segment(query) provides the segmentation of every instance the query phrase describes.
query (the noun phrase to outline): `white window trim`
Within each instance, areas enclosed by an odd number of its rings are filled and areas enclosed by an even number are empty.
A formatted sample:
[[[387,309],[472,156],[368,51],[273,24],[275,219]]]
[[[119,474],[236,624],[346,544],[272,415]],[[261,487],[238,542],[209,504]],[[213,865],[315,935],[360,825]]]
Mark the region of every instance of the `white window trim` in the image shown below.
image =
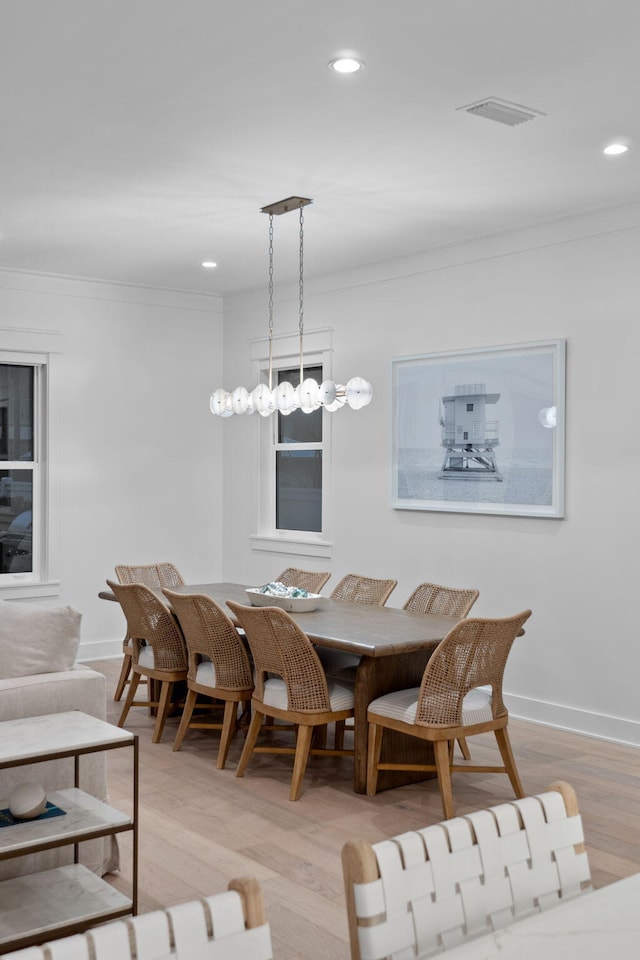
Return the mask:
[[[277,424],[277,414],[264,418],[254,414],[260,420],[255,477],[257,488],[255,500],[257,506],[256,533],[249,538],[252,550],[311,557],[331,557],[333,545],[330,536],[332,516],[331,489],[331,415],[323,415],[322,532],[287,531],[275,529],[275,432]],[[326,329],[305,333],[304,365],[308,367],[322,365],[324,379],[331,378],[332,342],[332,330]],[[291,368],[299,365],[299,337],[298,333],[273,337],[273,369]],[[259,383],[268,367],[268,338],[262,338],[252,342],[251,356],[255,382]]]
[[[34,538],[33,567],[31,572],[0,575],[0,599],[26,599],[53,596],[60,594],[60,582],[50,577],[51,522],[50,503],[49,449],[51,420],[50,389],[51,353],[41,351],[2,349],[0,353],[0,363],[35,366],[34,389],[34,410],[38,423],[33,470],[34,491],[33,496],[34,512],[38,512],[40,519],[39,535]],[[0,465],[2,469],[24,469],[24,463],[17,464],[13,461],[2,461]],[[24,331],[28,336],[39,335],[40,331]]]

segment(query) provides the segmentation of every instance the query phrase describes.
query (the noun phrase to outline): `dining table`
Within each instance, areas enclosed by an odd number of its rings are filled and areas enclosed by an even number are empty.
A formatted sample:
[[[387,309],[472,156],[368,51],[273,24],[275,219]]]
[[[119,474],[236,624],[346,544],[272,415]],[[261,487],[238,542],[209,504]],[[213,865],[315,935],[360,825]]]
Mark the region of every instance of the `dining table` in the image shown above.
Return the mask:
[[[291,616],[315,645],[354,655],[359,658],[355,672],[354,697],[354,792],[366,794],[367,740],[367,709],[370,702],[388,692],[418,686],[429,658],[439,643],[459,620],[455,617],[410,611],[396,608],[363,605],[321,596],[316,609],[304,612],[290,612]],[[406,764],[431,764],[430,745],[390,730],[384,733],[382,761]],[[233,618],[226,604],[228,600],[250,606],[250,598],[246,590],[253,586],[235,582],[185,584],[172,589],[177,593],[203,594],[211,598]],[[380,771],[377,791],[429,778],[436,774],[407,770]],[[103,590],[98,595],[104,599],[116,599],[111,591]]]
[[[640,872],[594,890],[584,892],[576,897],[490,933],[449,948],[446,953],[447,960],[554,960],[634,960],[640,957]]]

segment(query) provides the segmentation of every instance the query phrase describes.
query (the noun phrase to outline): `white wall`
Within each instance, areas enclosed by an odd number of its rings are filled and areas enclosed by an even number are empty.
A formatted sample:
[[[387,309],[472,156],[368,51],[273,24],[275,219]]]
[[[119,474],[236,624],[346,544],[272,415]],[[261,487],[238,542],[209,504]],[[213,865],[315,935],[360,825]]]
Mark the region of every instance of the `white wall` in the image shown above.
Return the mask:
[[[636,405],[637,359],[640,349],[640,206],[636,205],[429,253],[305,283],[305,328],[334,327],[334,380],[362,374],[374,384],[373,404],[360,412],[343,410],[332,418],[334,515],[331,533],[333,548],[330,561],[252,552],[249,539],[255,531],[257,417],[234,417],[224,422],[224,578],[263,583],[288,564],[333,571],[332,583],[349,571],[399,579],[390,603],[400,607],[414,586],[424,580],[480,588],[480,598],[473,611],[479,615],[506,615],[530,606],[533,611],[525,636],[513,649],[505,681],[512,713],[602,736],[640,744],[639,641],[634,617],[639,523],[640,454],[630,413]],[[391,357],[559,338],[567,339],[566,519],[558,520],[391,510],[390,505]],[[251,385],[250,340],[266,335],[266,290],[225,300],[225,386]],[[297,289],[287,288],[276,291],[275,333],[292,333],[297,325]]]
[[[89,659],[120,651],[125,622],[118,605],[97,599],[107,577],[114,577],[114,564],[172,560],[192,583],[221,578],[221,466],[219,453],[222,425],[209,413],[209,395],[222,377],[222,304],[218,298],[0,271],[0,348],[51,350],[51,576],[60,582],[59,595],[32,603],[71,604],[83,613],[80,658]]]

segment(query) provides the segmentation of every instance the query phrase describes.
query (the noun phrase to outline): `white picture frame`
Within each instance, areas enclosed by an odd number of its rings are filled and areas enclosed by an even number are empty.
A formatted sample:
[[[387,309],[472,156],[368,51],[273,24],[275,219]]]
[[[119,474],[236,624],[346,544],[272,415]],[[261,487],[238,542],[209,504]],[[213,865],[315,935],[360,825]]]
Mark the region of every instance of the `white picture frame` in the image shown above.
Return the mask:
[[[393,358],[392,365],[393,426],[392,431],[392,508],[399,509],[556,518],[564,518],[565,400],[566,340],[554,340]]]

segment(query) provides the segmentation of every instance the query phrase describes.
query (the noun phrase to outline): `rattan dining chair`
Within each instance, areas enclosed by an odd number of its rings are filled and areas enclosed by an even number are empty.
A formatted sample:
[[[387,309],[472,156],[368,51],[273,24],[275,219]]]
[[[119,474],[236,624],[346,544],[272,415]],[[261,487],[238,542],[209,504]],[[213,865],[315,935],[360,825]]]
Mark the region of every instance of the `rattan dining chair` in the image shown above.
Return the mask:
[[[226,891],[209,896],[103,924],[86,931],[6,954],[7,960],[135,960],[200,960],[205,957],[240,960],[273,960],[270,926],[266,915],[262,890],[257,880],[251,877],[239,877],[229,881]]]
[[[142,583],[150,587],[159,589],[164,587],[173,588],[180,585],[184,585],[185,581],[175,566],[169,562],[161,562],[156,564],[142,565],[116,565],[115,572],[119,582],[123,584],[136,583]],[[113,700],[117,702],[121,699],[125,687],[128,683],[131,670],[132,644],[128,631],[123,640],[123,661]]]
[[[403,609],[421,613],[430,613],[462,619],[467,616],[478,597],[480,592],[476,589],[447,587],[426,581],[417,586],[405,603]],[[458,744],[463,756],[467,760],[472,759],[465,738],[458,738]]]
[[[406,764],[380,761],[384,729],[392,729],[434,744],[435,764],[411,765],[413,771],[436,772],[445,818],[454,817],[451,772],[507,773],[516,797],[524,795],[507,731],[508,713],[502,698],[503,674],[511,647],[532,611],[526,610],[511,617],[494,619],[462,619],[439,644],[427,663],[420,687],[389,693],[372,701],[367,710],[368,729],[367,795],[375,796],[379,770],[407,769]],[[452,759],[454,742],[461,737],[465,738],[487,732],[494,732],[503,763],[502,767],[472,764],[454,765]]]
[[[343,848],[342,858],[352,960],[380,960],[392,957],[409,957],[424,960],[474,938],[508,926],[513,921],[557,905],[591,888],[590,872],[576,796],[569,783],[551,783],[546,792],[471,813],[374,843],[362,839],[348,841]]]
[[[389,597],[397,584],[396,579],[377,579],[351,573],[344,576],[330,594],[332,599],[371,606],[384,606]],[[356,655],[321,647],[318,651],[321,662],[328,677],[342,683],[354,684],[356,671],[361,658]],[[343,743],[344,724],[340,724],[336,729],[336,746],[342,747]]]
[[[330,578],[331,572],[320,572],[308,571],[297,568],[289,567],[282,572],[275,580],[287,586],[297,587],[305,590],[311,593],[319,594],[324,586]]]
[[[179,622],[187,645],[188,658],[187,697],[173,747],[174,752],[179,750],[188,728],[222,730],[217,761],[217,769],[224,769],[230,744],[237,728],[238,709],[240,704],[249,705],[253,689],[252,671],[246,647],[226,612],[210,597],[200,594],[180,594],[164,588],[163,592]],[[225,703],[222,723],[193,715],[199,694]]]
[[[344,576],[330,594],[331,598],[348,602],[376,606],[384,606],[392,592],[397,584],[397,579],[377,579],[351,573]]]
[[[237,778],[243,776],[253,752],[294,754],[294,765],[289,800],[298,800],[309,755],[340,756],[353,755],[353,750],[318,748],[310,749],[313,730],[354,716],[354,690],[327,679],[317,654],[310,640],[288,613],[278,607],[246,607],[228,600],[228,605],[244,631],[252,653],[255,672],[255,688],[252,700],[252,719],[236,773]],[[296,725],[296,747],[255,746],[264,716]]]
[[[144,706],[157,708],[156,720],[152,737],[153,744],[160,741],[172,700],[172,694],[176,683],[187,679],[187,653],[185,641],[178,622],[166,605],[148,586],[139,583],[119,584],[108,580],[107,583],[121,605],[127,621],[127,629],[132,641],[132,675],[122,712],[118,722],[119,727],[123,727],[131,706]],[[149,695],[146,701],[135,700],[135,695],[140,681],[143,676],[147,678]],[[153,687],[151,681],[155,681],[159,687],[158,701],[152,698]]]

